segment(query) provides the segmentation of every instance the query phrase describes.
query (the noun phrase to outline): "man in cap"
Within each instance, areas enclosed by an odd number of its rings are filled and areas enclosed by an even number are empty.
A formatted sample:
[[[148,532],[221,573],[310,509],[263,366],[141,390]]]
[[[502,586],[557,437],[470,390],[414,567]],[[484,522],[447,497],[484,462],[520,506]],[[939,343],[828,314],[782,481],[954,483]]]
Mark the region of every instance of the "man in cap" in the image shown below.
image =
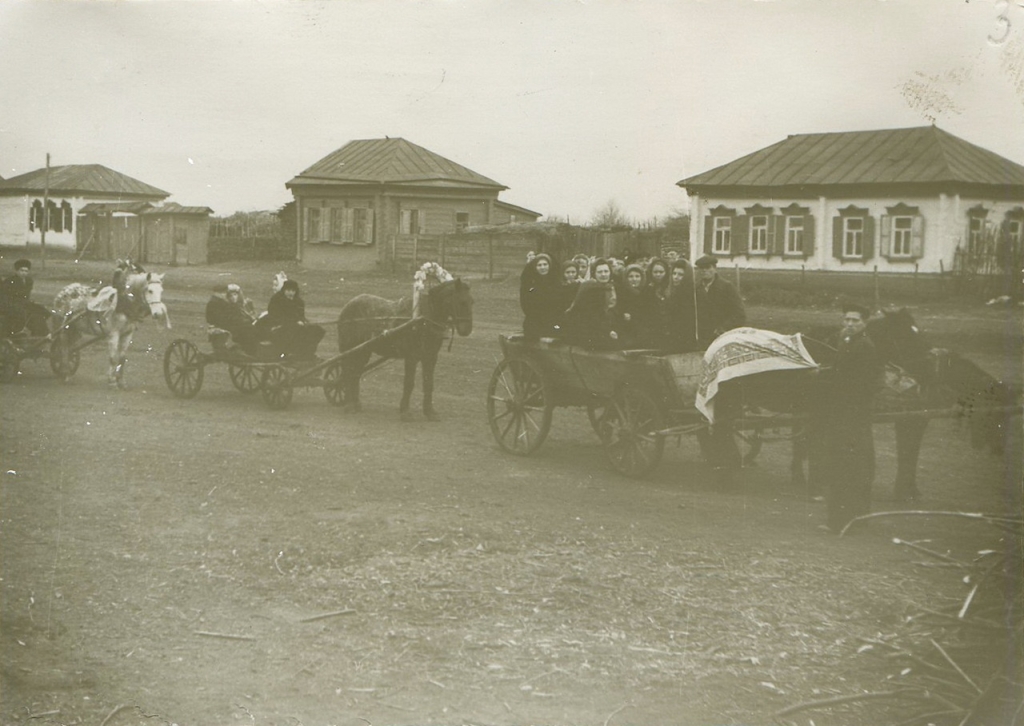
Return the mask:
[[[824,370],[817,430],[821,437],[823,480],[828,511],[828,528],[837,534],[853,518],[869,513],[871,488],[875,474],[875,460],[872,430],[873,399],[884,383],[884,364],[874,345],[866,333],[869,310],[852,302],[842,305],[842,328],[835,361],[831,368]]]
[[[42,337],[49,333],[47,322],[51,312],[42,306],[32,302],[30,298],[34,283],[31,273],[31,262],[26,259],[19,259],[14,264],[15,274],[4,279],[0,293],[0,307],[4,320],[4,334],[14,335],[27,328],[32,336]]]
[[[736,288],[717,274],[717,258],[705,254],[694,263],[696,278],[697,337],[702,348],[706,348],[713,340],[723,333],[746,324],[746,316],[743,302]]]

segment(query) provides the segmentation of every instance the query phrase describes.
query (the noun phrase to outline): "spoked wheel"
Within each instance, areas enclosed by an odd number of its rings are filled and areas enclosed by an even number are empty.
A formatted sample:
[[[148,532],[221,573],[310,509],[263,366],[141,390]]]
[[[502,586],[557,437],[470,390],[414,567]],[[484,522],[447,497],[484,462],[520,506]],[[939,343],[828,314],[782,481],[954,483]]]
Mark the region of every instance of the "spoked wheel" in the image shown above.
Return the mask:
[[[204,372],[204,366],[198,348],[188,340],[178,339],[171,343],[165,353],[164,360],[164,373],[166,384],[175,397],[183,399],[193,398],[200,390],[203,382]]]
[[[654,398],[641,388],[627,386],[618,392],[611,401],[600,423],[599,434],[604,444],[605,453],[612,467],[622,474],[634,478],[639,478],[650,474],[660,461],[664,447],[664,438],[655,433],[664,427],[664,416],[660,407]]]
[[[285,409],[290,404],[293,396],[293,389],[288,371],[284,366],[274,365],[264,369],[260,389],[264,401],[271,409]]]
[[[4,339],[0,343],[0,382],[7,383],[12,381],[16,378],[19,371],[21,358],[15,345],[10,340]]]
[[[51,342],[49,358],[51,369],[56,376],[65,382],[74,375],[80,365],[80,351],[72,348],[70,339],[66,331],[59,331]]]
[[[326,398],[333,405],[339,406],[345,403],[344,389],[342,383],[342,367],[340,363],[336,363],[328,366],[324,372],[323,381],[323,391]]]
[[[540,447],[550,430],[553,408],[549,389],[539,368],[526,358],[503,359],[496,368],[489,382],[487,398],[487,415],[492,434],[501,448],[510,453],[518,455],[529,455]]]
[[[246,364],[234,365],[236,364],[229,364],[229,373],[232,383],[237,390],[244,394],[250,394],[259,389],[261,382],[261,377],[257,370],[250,365]]]

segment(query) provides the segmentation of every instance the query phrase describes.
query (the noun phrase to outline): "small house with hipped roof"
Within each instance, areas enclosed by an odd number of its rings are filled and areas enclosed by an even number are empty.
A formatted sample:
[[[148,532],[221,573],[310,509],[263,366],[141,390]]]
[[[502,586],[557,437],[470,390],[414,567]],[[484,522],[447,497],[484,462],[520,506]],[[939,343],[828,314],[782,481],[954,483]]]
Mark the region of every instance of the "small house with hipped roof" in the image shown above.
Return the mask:
[[[499,194],[508,187],[426,149],[401,138],[353,140],[300,173],[285,184],[296,200],[300,258],[308,265],[348,269],[373,269],[387,261],[397,238],[449,234],[471,226],[534,222],[542,215],[498,199]]]
[[[729,264],[752,268],[936,273],[952,269],[959,255],[969,255],[994,238],[1020,254],[1024,229],[1024,166],[932,126],[901,129],[796,135],[721,166],[677,182],[689,194],[691,214],[690,244],[694,255],[710,254]]]
[[[170,196],[167,192],[99,164],[57,166],[40,169],[0,181],[0,245],[17,247],[42,244],[42,228],[46,227],[46,246],[72,250],[76,248],[79,213],[89,204],[104,203],[117,204],[158,203]]]

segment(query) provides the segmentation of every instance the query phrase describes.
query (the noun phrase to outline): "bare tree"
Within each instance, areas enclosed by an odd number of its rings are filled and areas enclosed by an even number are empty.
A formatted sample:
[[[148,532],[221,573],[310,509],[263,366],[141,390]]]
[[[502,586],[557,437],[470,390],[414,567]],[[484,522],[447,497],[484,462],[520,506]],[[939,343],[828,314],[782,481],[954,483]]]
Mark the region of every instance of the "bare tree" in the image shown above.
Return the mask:
[[[591,226],[608,228],[613,227],[627,227],[631,226],[631,222],[622,211],[614,200],[610,200],[596,211],[590,222]]]

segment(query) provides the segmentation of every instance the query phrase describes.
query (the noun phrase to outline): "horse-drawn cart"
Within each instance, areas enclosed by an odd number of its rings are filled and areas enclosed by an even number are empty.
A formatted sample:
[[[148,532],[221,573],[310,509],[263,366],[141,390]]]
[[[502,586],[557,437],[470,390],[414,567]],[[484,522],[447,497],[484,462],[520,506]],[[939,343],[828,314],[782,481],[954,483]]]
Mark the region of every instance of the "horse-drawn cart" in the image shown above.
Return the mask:
[[[698,408],[698,393],[709,398],[703,352],[665,354],[649,350],[603,352],[591,351],[552,340],[527,341],[520,335],[498,337],[503,356],[492,374],[488,388],[486,405],[491,434],[502,449],[516,455],[530,455],[542,445],[551,427],[553,411],[558,407],[585,407],[611,466],[629,477],[648,475],[659,464],[666,438],[696,434],[704,447],[711,425]],[[900,444],[900,425],[924,424],[928,419],[966,417],[975,425],[990,425],[997,438],[1005,431],[1005,417],[1021,415],[1020,401],[1000,393],[999,383],[990,378],[962,390],[954,401],[922,397],[914,380],[889,360],[887,364],[886,387],[876,399],[873,424],[897,424],[897,448]],[[752,407],[746,399],[741,410],[732,411],[727,424],[740,446],[744,464],[752,461],[765,441],[801,439],[810,419],[805,406]],[[751,357],[779,358],[779,371],[817,368],[798,335],[785,342],[781,347],[753,345]],[[899,459],[911,469],[903,474],[912,482],[912,461],[916,463],[916,453]],[[743,329],[735,334],[772,332]]]
[[[614,469],[628,476],[639,477],[650,473],[660,461],[666,436],[693,433],[706,429],[706,421],[692,405],[702,370],[702,353],[685,353],[665,355],[650,350],[606,352],[591,351],[554,341],[527,342],[520,336],[499,336],[503,357],[492,374],[487,393],[487,413],[491,431],[498,445],[510,454],[529,455],[539,448],[549,433],[555,407],[586,407],[594,430],[601,439],[606,456]]]
[[[44,336],[33,336],[24,331],[0,340],[0,382],[9,383],[18,375],[23,361],[47,358],[54,374],[62,380],[66,381],[74,375],[80,364],[80,350],[101,339],[97,336],[81,337],[73,341],[69,331],[73,323],[87,311],[67,314],[57,329]]]
[[[272,409],[285,409],[291,404],[295,388],[322,388],[326,400],[335,405],[343,405],[345,401],[342,373],[345,360],[384,339],[409,329],[427,324],[425,318],[414,318],[363,343],[327,359],[315,358],[298,358],[274,352],[271,346],[264,345],[249,354],[240,348],[216,342],[212,353],[203,352],[188,339],[176,339],[168,347],[164,356],[164,370],[165,382],[175,397],[189,399],[197,395],[202,386],[205,366],[217,363],[227,364],[231,380],[236,389],[247,394],[259,390],[265,403]],[[384,363],[388,359],[382,357],[373,361],[362,370],[364,374]]]

